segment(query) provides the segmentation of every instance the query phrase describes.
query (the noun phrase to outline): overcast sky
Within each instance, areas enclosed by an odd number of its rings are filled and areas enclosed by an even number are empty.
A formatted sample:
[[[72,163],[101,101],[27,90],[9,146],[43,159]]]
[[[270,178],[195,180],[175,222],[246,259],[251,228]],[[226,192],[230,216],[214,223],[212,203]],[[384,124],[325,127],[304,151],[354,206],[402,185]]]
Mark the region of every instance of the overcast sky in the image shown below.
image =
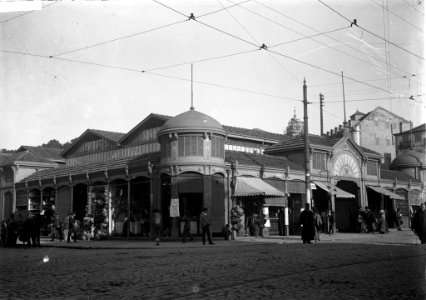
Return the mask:
[[[216,118],[221,124],[246,128],[257,128],[278,133],[283,132],[295,109],[298,118],[303,119],[302,88],[304,77],[308,87],[310,133],[320,134],[319,93],[323,93],[325,98],[324,127],[326,131],[344,122],[344,110],[341,74],[343,70],[346,101],[346,119],[357,110],[366,113],[380,106],[420,125],[426,121],[423,90],[424,76],[424,4],[417,0],[280,0],[214,0],[192,1],[166,0],[146,1],[43,1],[41,11],[0,13],[1,40],[0,47],[0,148],[15,149],[22,145],[38,146],[54,138],[63,143],[81,135],[87,128],[126,133],[151,113],[174,116],[188,110],[191,104],[191,61],[193,65],[195,109]],[[350,26],[353,19],[357,19],[357,25]],[[195,20],[187,18],[193,13]],[[261,49],[263,43],[268,49]]]

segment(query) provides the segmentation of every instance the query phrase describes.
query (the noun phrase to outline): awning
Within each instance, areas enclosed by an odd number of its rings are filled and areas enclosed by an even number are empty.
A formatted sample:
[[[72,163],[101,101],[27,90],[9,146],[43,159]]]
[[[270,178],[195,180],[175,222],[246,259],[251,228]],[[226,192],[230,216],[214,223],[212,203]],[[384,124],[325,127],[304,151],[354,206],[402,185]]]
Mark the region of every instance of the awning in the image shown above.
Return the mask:
[[[286,206],[286,199],[283,197],[277,197],[273,198],[265,198],[265,202],[264,206],[284,207]]]
[[[318,187],[331,194],[335,195],[335,197],[340,198],[355,198],[355,195],[354,195],[343,190],[335,186],[334,186],[332,190],[331,187],[329,183],[315,181],[315,183]]]
[[[378,193],[382,194],[386,196],[388,196],[393,199],[395,199],[404,200],[405,198],[390,191],[382,187],[378,186],[366,186],[369,188],[373,190]]]
[[[233,196],[254,196],[261,195],[269,197],[284,197],[284,193],[280,191],[258,178],[250,177],[238,177],[236,181],[235,191]]]
[[[334,185],[335,195],[338,198],[355,198],[355,195],[354,195],[343,190],[335,186]]]

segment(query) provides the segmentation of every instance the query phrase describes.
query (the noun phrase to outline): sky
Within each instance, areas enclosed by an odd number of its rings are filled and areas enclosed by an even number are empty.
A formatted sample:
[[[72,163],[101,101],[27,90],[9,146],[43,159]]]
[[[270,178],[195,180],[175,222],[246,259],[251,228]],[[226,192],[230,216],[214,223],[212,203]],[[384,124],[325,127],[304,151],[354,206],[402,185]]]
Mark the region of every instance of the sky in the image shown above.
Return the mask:
[[[303,121],[303,81],[307,86],[309,133],[320,134],[320,116],[319,93],[324,95],[324,130],[328,131],[341,124],[357,111],[366,113],[380,106],[412,122],[414,127],[426,122],[424,95],[424,3],[418,0],[210,0],[197,1],[181,0],[121,1],[42,1],[42,10],[0,13],[0,149],[16,149],[23,145],[37,146],[54,139],[64,143],[79,136],[88,128],[126,133],[151,113],[174,116],[187,111],[191,105],[191,63],[193,104],[196,110],[211,116],[224,125],[246,128],[256,128],[282,134],[294,114]]]

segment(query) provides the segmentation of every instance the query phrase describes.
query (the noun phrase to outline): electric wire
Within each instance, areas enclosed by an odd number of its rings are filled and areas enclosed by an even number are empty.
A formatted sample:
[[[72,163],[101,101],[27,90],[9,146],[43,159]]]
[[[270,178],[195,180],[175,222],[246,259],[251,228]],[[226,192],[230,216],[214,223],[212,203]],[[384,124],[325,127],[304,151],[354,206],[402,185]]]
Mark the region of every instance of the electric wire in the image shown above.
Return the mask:
[[[416,8],[417,7],[413,6],[406,1],[407,0],[402,0],[405,4],[412,8],[423,16],[424,16],[424,13]]]
[[[257,0],[252,0],[256,3],[292,21],[316,32],[320,32],[317,29],[304,23],[293,18],[273,8],[262,3]],[[341,42],[340,40],[331,36],[325,35],[330,39],[352,50],[370,58],[373,59],[373,56],[363,52],[356,48],[346,43]],[[377,65],[373,64],[369,61],[359,58],[341,50],[336,49],[328,44],[328,48],[334,49],[338,52],[345,53],[345,55],[351,57],[356,60],[360,61],[364,63],[372,66],[377,67]],[[402,69],[397,66],[392,66],[395,70],[399,70],[402,74],[394,73],[394,75],[409,74],[407,71]],[[374,60],[386,65],[386,62],[376,57],[375,56]],[[317,42],[319,41],[313,40]]]
[[[16,16],[10,18],[2,21],[1,20],[0,24],[6,23],[7,22],[18,18],[35,12],[39,12],[36,10],[32,10],[34,11],[29,11]],[[42,11],[43,9],[56,4],[60,2],[62,2],[62,0],[56,0],[58,1],[54,1],[53,3],[42,6]]]
[[[424,32],[424,30],[409,22],[405,19],[395,13],[389,9],[387,3],[384,5],[381,4],[376,2],[375,0],[369,0],[374,3],[380,7],[384,10],[386,10],[388,14],[389,13],[393,15],[407,24],[418,30],[422,32]]]
[[[199,21],[198,21],[195,17],[191,19],[207,27],[215,30],[220,32],[224,34],[235,38],[239,40],[259,48],[270,52],[283,57],[297,62],[311,67],[316,69],[321,70],[330,74],[335,75],[340,77],[342,75],[341,74],[310,63],[308,63],[281,53],[268,49],[266,45],[262,44],[263,45],[259,47],[259,46],[249,41],[229,33],[223,30],[207,24],[203,22]],[[387,92],[391,92],[386,89],[369,84],[353,78],[345,76],[345,78],[373,88]],[[156,0],[152,0],[154,1],[158,3],[160,3]],[[173,9],[171,10],[175,11],[177,10]],[[183,14],[181,13],[179,12],[179,14]],[[320,1],[322,0],[317,0]],[[164,6],[167,7],[169,6]]]
[[[161,29],[162,29],[175,25],[183,23],[189,21],[188,19],[184,19],[186,20],[182,20],[175,22],[174,22],[156,27],[143,31],[128,35],[119,37],[105,41],[97,43],[87,46],[68,51],[67,51],[53,55],[52,56],[52,57],[56,57],[72,53],[83,50],[85,50],[102,45],[121,40],[133,37],[151,32]]]
[[[53,57],[60,56],[72,53],[83,50],[85,50],[102,45],[103,45],[121,40],[126,39],[140,35],[152,32],[157,30],[166,28],[171,26],[180,24],[189,21],[189,17],[181,13],[179,13],[186,17],[185,20],[178,21],[163,25],[146,30],[131,34],[123,36],[97,43],[91,45],[60,53],[51,56]],[[250,1],[252,0],[247,0],[223,8],[219,10],[213,11],[197,17],[202,17],[217,13],[224,10],[234,7],[246,2]],[[173,9],[169,7],[164,5],[162,5],[170,9]],[[160,2],[152,0],[155,2],[158,3]]]
[[[371,35],[372,35],[396,47],[403,51],[408,53],[414,56],[423,60],[425,58],[412,52],[399,45],[394,43],[379,35],[354,22],[350,20],[346,17],[320,0],[316,0],[323,4],[328,8],[346,20],[350,23],[353,24]]]
[[[52,60],[57,60],[92,66],[100,67],[117,70],[134,72],[136,73],[153,75],[159,77],[172,79],[189,82],[191,81],[190,79],[177,76],[167,75],[150,71],[146,71],[124,67],[104,64],[84,61],[79,61],[79,60],[60,57],[52,57],[48,56],[16,51],[6,50],[0,49],[0,52],[36,57]],[[271,94],[266,93],[257,91],[228,86],[212,83],[204,81],[194,81],[194,83],[216,87],[232,90],[274,98],[284,99],[287,100],[301,102],[302,100],[284,96]],[[257,52],[260,49],[256,49]]]
[[[359,99],[345,100],[345,102],[353,102],[372,101],[388,100],[392,99],[405,99],[414,101],[419,103],[423,103],[422,102],[415,99],[414,96],[409,97],[393,96],[391,97],[372,98]],[[342,100],[336,100],[332,101],[325,101],[325,103],[341,103],[344,101]],[[311,103],[321,103],[316,101],[315,101]]]
[[[239,5],[252,1],[250,0],[245,0],[247,1],[242,1],[226,7],[222,5],[223,7],[224,8],[208,13],[197,16],[199,18],[207,16],[224,10],[229,10],[227,9],[237,6],[241,6]]]
[[[340,82],[328,83],[314,85],[310,85],[310,87],[319,87],[326,86],[337,85],[341,85],[341,80]],[[388,80],[388,78],[380,78],[378,79],[365,80],[362,82],[372,82],[379,81]],[[406,76],[402,76],[400,77],[393,77],[389,79],[405,79],[408,77]],[[355,84],[355,82],[349,82],[349,84]],[[416,74],[414,74],[410,75],[413,77],[417,75]]]

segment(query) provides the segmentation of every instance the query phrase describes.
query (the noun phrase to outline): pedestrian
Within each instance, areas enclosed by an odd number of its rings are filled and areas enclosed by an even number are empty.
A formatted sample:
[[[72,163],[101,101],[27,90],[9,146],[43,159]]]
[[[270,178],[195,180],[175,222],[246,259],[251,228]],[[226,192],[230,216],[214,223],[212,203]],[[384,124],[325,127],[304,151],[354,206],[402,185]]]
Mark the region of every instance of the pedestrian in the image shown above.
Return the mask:
[[[29,246],[27,247],[31,247],[31,237],[32,225],[34,216],[30,212],[28,216],[24,221],[20,231],[19,234],[19,240],[23,242],[24,247]]]
[[[315,233],[314,237],[315,241],[316,242],[320,241],[320,231],[322,227],[322,220],[320,214],[319,214],[317,209],[314,208],[313,210],[314,218],[314,225]]]
[[[152,212],[152,219],[151,217],[153,228],[153,235],[156,242],[156,246],[158,246],[160,245],[161,227],[161,223],[162,217],[160,212],[158,209],[154,209]]]
[[[205,245],[206,239],[205,241],[206,234],[210,245],[214,245],[214,243],[212,241],[210,229],[210,219],[207,213],[208,211],[208,209],[204,207],[200,216],[200,225],[202,232],[202,237],[203,245]]]
[[[40,233],[43,221],[41,216],[40,214],[36,214],[32,216],[31,221],[31,228],[30,233],[32,244],[33,247],[37,247],[35,246],[41,247],[40,241],[40,237],[41,233]]]
[[[281,208],[280,207],[278,214],[278,231],[280,236],[284,236],[284,230],[285,232],[284,225],[284,210]]]
[[[186,211],[182,219],[182,220],[184,223],[182,237],[182,243],[184,243],[186,242],[186,238],[188,237],[190,238],[190,242],[194,240],[193,236],[190,231],[191,227],[191,219],[190,215],[188,211]]]
[[[412,224],[412,228],[416,234],[419,238],[422,244],[426,244],[426,207],[425,203],[422,203],[419,209],[418,208],[416,212],[414,215]]]
[[[395,213],[396,215],[396,226],[398,231],[401,231],[401,226],[403,223],[402,217],[402,213],[399,207],[397,205]]]
[[[330,234],[334,234],[335,214],[333,210],[331,210],[328,217],[328,221],[329,225],[328,232]]]
[[[224,239],[227,240],[231,240],[232,238],[232,232],[231,228],[229,224],[226,224],[223,231],[224,233]]]
[[[380,210],[379,212],[378,225],[379,229],[379,233],[383,234],[387,233],[387,224],[386,219],[385,212],[384,210]]]
[[[315,231],[314,224],[314,217],[313,212],[310,210],[308,202],[305,205],[305,210],[302,211],[300,215],[300,222],[302,229],[302,239],[304,244],[310,244],[312,240],[314,240]]]
[[[73,235],[73,239],[75,243],[76,241],[76,233],[75,218],[75,214],[74,212],[70,214],[68,218],[68,235],[67,242],[70,243],[70,239],[71,235]]]
[[[58,236],[60,241],[64,240],[63,239],[62,224],[60,220],[59,215],[55,213],[52,217],[53,220],[52,225],[52,234],[51,239],[53,242],[57,233]]]
[[[0,233],[1,241],[1,246],[3,247],[7,247],[7,227],[8,225],[6,220],[2,220],[1,223],[1,229]]]

